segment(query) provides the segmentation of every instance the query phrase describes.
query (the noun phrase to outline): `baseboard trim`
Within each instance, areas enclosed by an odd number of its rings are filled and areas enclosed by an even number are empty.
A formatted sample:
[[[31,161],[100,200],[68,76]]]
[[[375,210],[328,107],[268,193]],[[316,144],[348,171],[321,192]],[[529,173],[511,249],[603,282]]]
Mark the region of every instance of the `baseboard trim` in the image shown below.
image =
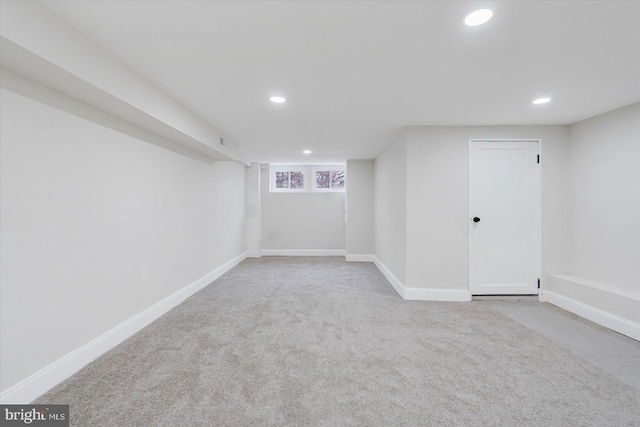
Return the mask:
[[[635,292],[627,290],[614,286],[598,282],[567,274],[550,274],[549,277],[552,280],[560,280],[591,288],[621,297],[638,301],[640,301],[640,292]]]
[[[61,358],[6,390],[0,394],[0,404],[27,404],[69,377],[97,358],[136,333],[197,292],[205,287],[244,260],[248,254],[243,253],[190,284],[165,298],[157,303]]]
[[[370,254],[346,254],[345,258],[347,262],[374,262],[374,255]]]
[[[634,339],[640,341],[640,324],[597,308],[555,292],[547,290],[543,290],[541,300],[547,302],[601,325]]]
[[[250,252],[247,252],[246,257],[249,258],[258,258],[262,257],[262,252],[260,251],[254,251]]]
[[[405,287],[402,283],[375,255],[373,257],[375,266],[378,268],[393,287],[401,298],[405,299]]]
[[[377,257],[373,256],[375,265],[383,274],[401,297],[405,300],[445,301],[454,302],[467,302],[471,301],[471,292],[467,290],[432,288],[414,288],[405,286]]]
[[[263,249],[261,252],[263,256],[345,256],[346,254],[344,249]]]
[[[472,299],[471,292],[467,290],[448,289],[438,288],[405,288],[405,299],[410,300],[444,301],[453,302],[470,302]]]

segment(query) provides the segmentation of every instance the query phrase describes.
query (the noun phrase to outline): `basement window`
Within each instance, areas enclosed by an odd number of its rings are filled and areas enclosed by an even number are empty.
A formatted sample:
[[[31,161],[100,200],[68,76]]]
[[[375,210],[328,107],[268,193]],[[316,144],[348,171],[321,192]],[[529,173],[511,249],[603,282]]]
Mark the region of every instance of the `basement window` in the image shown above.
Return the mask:
[[[322,192],[333,191],[343,192],[345,187],[346,172],[344,166],[323,166],[321,167],[314,167],[313,170],[314,185],[313,190]]]
[[[334,165],[326,166],[310,165],[300,166],[278,165],[271,165],[270,172],[270,192],[344,192],[346,185],[346,169],[344,165]]]
[[[305,168],[300,167],[282,166],[272,166],[271,171],[271,181],[270,190],[273,192],[304,192],[306,189],[306,173]]]

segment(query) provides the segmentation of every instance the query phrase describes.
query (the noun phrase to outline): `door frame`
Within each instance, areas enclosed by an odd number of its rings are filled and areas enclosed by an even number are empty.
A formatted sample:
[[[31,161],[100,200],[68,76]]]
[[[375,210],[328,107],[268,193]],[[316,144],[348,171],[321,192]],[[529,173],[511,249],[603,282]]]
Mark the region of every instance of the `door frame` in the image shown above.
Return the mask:
[[[468,200],[468,217],[470,222],[472,217],[470,200],[471,196],[470,188],[471,180],[471,144],[475,142],[496,142],[500,143],[519,142],[535,142],[537,145],[537,152],[540,160],[536,169],[536,193],[535,197],[536,205],[536,224],[537,228],[536,237],[536,259],[537,273],[540,285],[537,292],[538,297],[541,302],[542,294],[542,200],[541,195],[542,179],[541,167],[542,163],[542,138],[470,138],[468,145]],[[473,296],[471,288],[471,234],[467,225],[468,239],[468,287],[471,295]]]

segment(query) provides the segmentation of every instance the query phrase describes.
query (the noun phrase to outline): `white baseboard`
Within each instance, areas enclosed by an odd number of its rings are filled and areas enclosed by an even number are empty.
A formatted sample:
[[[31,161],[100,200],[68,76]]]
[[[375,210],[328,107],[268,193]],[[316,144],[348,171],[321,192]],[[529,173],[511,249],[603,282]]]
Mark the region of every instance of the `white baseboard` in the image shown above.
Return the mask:
[[[249,258],[258,258],[262,257],[262,252],[260,251],[254,251],[250,252],[247,252],[246,257]]]
[[[542,294],[541,301],[545,301],[601,325],[634,339],[640,341],[640,324],[618,316],[555,292],[543,289]]]
[[[345,256],[346,254],[344,249],[263,249],[261,252],[263,256]]]
[[[471,292],[467,290],[428,288],[418,288],[406,287],[377,257],[373,256],[375,265],[383,274],[401,297],[406,300],[448,301],[457,302],[466,302],[471,301]]]
[[[468,302],[472,300],[471,292],[467,290],[432,288],[411,288],[405,287],[405,300],[419,300],[438,301],[461,302]]]
[[[405,287],[402,283],[383,263],[374,255],[374,263],[376,266],[383,274],[399,295],[405,300]]]
[[[566,274],[549,274],[549,286],[557,286],[558,282],[566,284],[579,285],[584,291],[584,287],[594,289],[602,292],[606,295],[611,296],[621,297],[628,300],[634,300],[640,303],[640,292],[636,291],[631,291],[618,287],[603,283],[590,280],[584,278]],[[563,293],[557,291],[555,293]]]
[[[246,258],[246,252],[231,260],[190,284],[98,337],[16,384],[0,394],[0,404],[27,404],[72,375],[91,362],[145,327],[240,263]]]
[[[346,261],[349,262],[374,262],[374,255],[370,254],[346,254]]]

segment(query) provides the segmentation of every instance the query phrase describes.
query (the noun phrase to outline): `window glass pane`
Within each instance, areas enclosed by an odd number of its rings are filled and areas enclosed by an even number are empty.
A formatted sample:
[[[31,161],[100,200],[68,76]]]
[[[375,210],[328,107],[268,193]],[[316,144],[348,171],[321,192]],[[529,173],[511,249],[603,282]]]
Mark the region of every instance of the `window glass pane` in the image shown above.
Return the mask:
[[[281,189],[285,189],[289,188],[289,172],[281,171],[276,171],[276,178],[275,180],[276,184],[276,188]]]
[[[343,189],[345,184],[345,171],[341,170],[343,171],[331,171],[331,188],[336,189]]]
[[[290,188],[293,189],[303,189],[304,187],[304,179],[303,172],[298,172],[300,171],[292,172],[294,171],[290,172]]]
[[[328,171],[316,171],[316,188],[330,188],[330,172]]]

